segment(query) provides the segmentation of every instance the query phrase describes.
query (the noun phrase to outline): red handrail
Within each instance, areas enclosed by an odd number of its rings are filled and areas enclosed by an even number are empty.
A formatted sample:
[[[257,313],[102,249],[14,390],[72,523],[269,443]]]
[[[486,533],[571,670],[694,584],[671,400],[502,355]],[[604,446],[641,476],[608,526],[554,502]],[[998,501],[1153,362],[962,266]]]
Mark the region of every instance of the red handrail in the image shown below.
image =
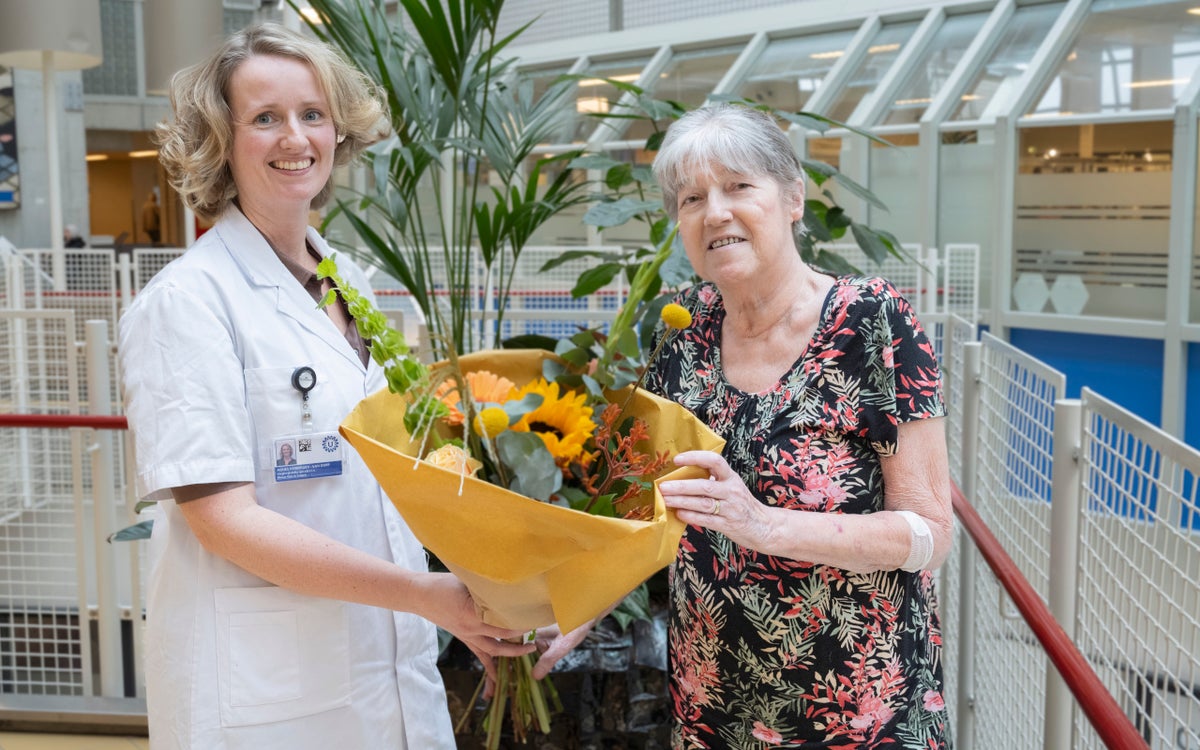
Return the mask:
[[[1107,747],[1121,750],[1148,749],[1148,744],[1105,687],[1086,660],[956,484],[952,484],[952,499],[954,511],[983,557],[1038,639],[1100,737]],[[0,414],[0,427],[64,428],[69,427],[87,427],[99,429],[128,429],[125,416],[76,415]]]
[[[1106,747],[1121,750],[1148,749],[1148,744],[1097,676],[1092,668],[979,515],[955,483],[952,487],[952,500],[955,513],[990,567],[1036,636]]]
[[[83,427],[99,429],[110,429],[123,430],[128,429],[127,417],[116,415],[98,415],[20,414],[0,413],[0,427],[41,428],[60,428]]]

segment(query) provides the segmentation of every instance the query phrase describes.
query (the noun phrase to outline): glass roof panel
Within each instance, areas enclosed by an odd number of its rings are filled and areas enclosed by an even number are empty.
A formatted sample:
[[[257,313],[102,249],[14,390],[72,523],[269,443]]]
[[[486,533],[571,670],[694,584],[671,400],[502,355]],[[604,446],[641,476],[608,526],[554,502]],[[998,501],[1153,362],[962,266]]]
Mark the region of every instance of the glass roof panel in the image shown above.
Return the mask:
[[[728,46],[689,51],[676,52],[665,70],[653,84],[647,85],[648,93],[655,98],[675,101],[690,109],[702,105],[737,59],[746,44],[737,44]],[[646,120],[633,120],[623,138],[628,139],[646,139],[654,132],[652,125]]]
[[[1019,7],[1003,32],[991,57],[965,91],[958,105],[948,118],[953,121],[967,121],[983,119],[985,111],[996,112],[993,102],[1007,97],[1027,68],[1035,53],[1065,6],[1065,1],[1045,4]]]
[[[852,29],[808,36],[776,39],[771,40],[751,68],[735,93],[739,96],[786,111],[801,111],[820,85],[831,67],[844,53],[856,31]]]
[[[946,19],[909,75],[907,82],[900,88],[884,118],[885,125],[918,123],[934,97],[946,81],[988,17],[988,12],[951,16]]]
[[[1187,85],[1200,60],[1200,16],[1188,12],[1197,2],[1098,1],[1094,4],[1074,44],[1060,64],[1053,78],[1026,117],[1050,117],[1084,113],[1115,113],[1170,108]]]
[[[621,91],[603,78],[622,82],[635,83],[649,59],[648,55],[635,58],[626,58],[617,60],[593,62],[587,66],[585,74],[588,78],[581,79],[578,84],[575,109],[577,116],[571,141],[578,142],[586,141],[602,120],[590,115],[608,112],[611,107],[620,97]]]
[[[846,122],[861,100],[874,89],[893,63],[918,26],[917,21],[884,25],[871,41],[867,54],[843,87],[843,90],[827,116],[837,121]]]

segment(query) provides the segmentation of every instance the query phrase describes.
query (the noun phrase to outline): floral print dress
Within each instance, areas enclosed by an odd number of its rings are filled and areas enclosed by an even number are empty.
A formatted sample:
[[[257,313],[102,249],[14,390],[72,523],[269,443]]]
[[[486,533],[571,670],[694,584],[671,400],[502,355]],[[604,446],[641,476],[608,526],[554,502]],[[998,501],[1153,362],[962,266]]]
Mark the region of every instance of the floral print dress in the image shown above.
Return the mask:
[[[762,554],[738,546],[719,533],[689,525],[670,573],[670,678],[675,748],[948,748],[941,664],[941,637],[931,573],[894,570],[865,574]],[[720,341],[725,312],[719,291],[709,283],[691,288],[679,300],[693,312],[693,326],[673,335],[651,367],[647,388],[688,408],[725,439],[724,457],[761,502],[772,506],[839,514],[866,514],[883,509],[884,489],[879,457],[896,453],[899,422],[945,415],[934,351],[910,307],[889,282],[876,278],[837,278],[825,301],[818,328],[804,353],[774,387],[758,395],[741,392],[723,378]]]

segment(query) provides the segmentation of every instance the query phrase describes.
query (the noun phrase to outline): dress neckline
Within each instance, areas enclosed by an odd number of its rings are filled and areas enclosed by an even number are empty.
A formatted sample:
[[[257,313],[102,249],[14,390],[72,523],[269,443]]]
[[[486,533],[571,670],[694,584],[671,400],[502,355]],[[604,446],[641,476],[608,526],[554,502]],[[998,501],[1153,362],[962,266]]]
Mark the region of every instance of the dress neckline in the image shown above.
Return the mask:
[[[823,300],[816,328],[802,351],[783,374],[769,387],[761,391],[755,392],[746,391],[732,384],[726,376],[723,364],[723,351],[721,343],[721,335],[727,312],[724,305],[724,299],[719,290],[713,285],[716,296],[714,300],[714,324],[713,361],[722,384],[728,390],[746,397],[759,398],[765,397],[777,392],[792,378],[794,373],[801,367],[813,348],[813,343],[823,336],[828,323],[833,301],[840,286],[844,285],[845,276],[835,276]]]

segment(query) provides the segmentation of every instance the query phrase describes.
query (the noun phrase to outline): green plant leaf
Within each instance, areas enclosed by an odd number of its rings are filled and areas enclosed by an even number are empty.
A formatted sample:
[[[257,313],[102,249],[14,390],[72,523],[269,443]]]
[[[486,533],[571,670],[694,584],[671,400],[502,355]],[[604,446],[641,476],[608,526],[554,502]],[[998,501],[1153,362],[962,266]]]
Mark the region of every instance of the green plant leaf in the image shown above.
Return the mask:
[[[578,278],[576,284],[571,291],[573,297],[578,298],[588,295],[608,285],[623,268],[619,263],[605,263],[583,271]]]
[[[562,487],[562,474],[549,451],[539,437],[531,432],[516,432],[509,430],[500,434],[495,441],[498,456],[501,462],[508,470],[512,478],[509,489],[519,494],[545,502]]]
[[[661,207],[661,202],[624,197],[612,202],[598,204],[591,207],[585,214],[583,218],[583,223],[600,227],[607,227],[618,226],[627,222],[632,218],[642,213],[653,211]]]
[[[127,541],[132,541],[151,538],[154,520],[150,519],[124,528],[107,536],[108,543]]]
[[[633,621],[640,620],[650,621],[653,617],[650,607],[649,589],[644,582],[624,597],[610,615],[618,624],[623,633]]]
[[[862,224],[852,222],[851,229],[857,243],[867,256],[877,264],[881,264],[893,251],[893,245],[879,233]]]

